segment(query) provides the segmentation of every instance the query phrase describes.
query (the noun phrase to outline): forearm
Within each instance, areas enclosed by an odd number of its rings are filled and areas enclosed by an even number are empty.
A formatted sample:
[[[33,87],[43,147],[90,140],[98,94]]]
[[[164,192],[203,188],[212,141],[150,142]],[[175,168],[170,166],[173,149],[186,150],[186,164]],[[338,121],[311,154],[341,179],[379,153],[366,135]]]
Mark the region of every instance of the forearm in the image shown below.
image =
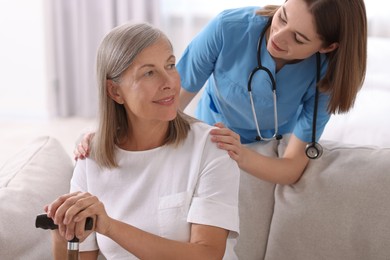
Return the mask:
[[[298,181],[304,170],[307,164],[308,160],[305,158],[298,159],[293,157],[287,157],[279,158],[266,156],[258,153],[246,147],[243,147],[243,152],[241,161],[239,163],[239,167],[243,170],[252,175],[266,181],[274,183],[287,185],[292,184]]]
[[[160,259],[162,260],[167,259],[171,260],[178,259],[198,260],[199,259],[222,259],[224,251],[218,250],[214,247],[209,246],[196,243],[182,242],[166,239],[141,230],[135,227],[116,220],[112,220],[113,222],[109,231],[105,235],[113,240],[125,249],[141,259]],[[227,237],[227,230],[226,235]]]
[[[181,87],[180,94],[180,110],[183,111],[196,95],[198,93],[193,93],[189,92],[182,88]]]
[[[60,236],[59,237],[58,231],[51,231],[52,239],[52,249],[53,259],[56,260],[66,260],[67,258],[67,241]]]

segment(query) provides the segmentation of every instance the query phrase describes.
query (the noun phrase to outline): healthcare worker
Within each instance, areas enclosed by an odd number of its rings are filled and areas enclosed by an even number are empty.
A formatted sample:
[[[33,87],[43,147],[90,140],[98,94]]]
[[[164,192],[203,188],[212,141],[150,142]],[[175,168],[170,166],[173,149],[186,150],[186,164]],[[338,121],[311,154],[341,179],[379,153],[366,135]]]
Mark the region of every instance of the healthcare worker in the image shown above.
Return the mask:
[[[222,128],[211,131],[212,139],[221,149],[225,149],[238,164],[241,169],[261,179],[275,183],[286,184],[293,184],[300,178],[310,158],[317,158],[322,154],[321,146],[317,143],[332,113],[347,112],[353,105],[358,91],[363,84],[366,68],[367,29],[365,8],[363,0],[287,0],[282,6],[248,7],[223,11],[208,24],[193,40],[186,49],[177,66],[182,79],[181,106],[183,110],[201,88],[205,88],[196,109],[196,117],[212,125],[216,124]],[[242,144],[281,138],[287,134],[291,134],[284,155],[280,158],[272,158],[259,154]]]

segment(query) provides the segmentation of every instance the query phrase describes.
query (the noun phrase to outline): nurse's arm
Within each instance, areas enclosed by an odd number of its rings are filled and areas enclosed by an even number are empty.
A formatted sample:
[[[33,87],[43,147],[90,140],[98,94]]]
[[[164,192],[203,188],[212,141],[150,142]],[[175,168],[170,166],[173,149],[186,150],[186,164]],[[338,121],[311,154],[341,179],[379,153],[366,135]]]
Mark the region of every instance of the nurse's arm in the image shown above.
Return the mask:
[[[212,141],[221,149],[226,150],[231,158],[236,161],[241,169],[254,176],[268,182],[288,185],[297,182],[303,173],[309,161],[305,153],[306,143],[297,138],[293,133],[291,136],[289,142],[282,158],[269,157],[252,150],[241,144],[239,135],[226,127],[220,123],[214,125],[218,127],[210,131]]]
[[[297,182],[303,173],[309,161],[305,153],[306,143],[297,138],[294,134],[292,134],[282,158],[277,158],[265,156],[243,146],[242,146],[239,160],[237,161],[240,168],[245,171],[263,180],[275,183],[288,185]]]
[[[180,95],[180,110],[183,111],[196,95],[198,93],[196,92],[189,92],[183,88],[181,88]]]

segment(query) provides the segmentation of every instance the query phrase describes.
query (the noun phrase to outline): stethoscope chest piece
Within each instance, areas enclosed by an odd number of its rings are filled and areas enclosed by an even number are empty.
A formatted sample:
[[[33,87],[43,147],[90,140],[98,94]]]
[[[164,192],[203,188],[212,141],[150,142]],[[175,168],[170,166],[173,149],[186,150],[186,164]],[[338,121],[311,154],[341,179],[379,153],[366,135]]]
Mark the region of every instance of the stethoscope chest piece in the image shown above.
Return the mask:
[[[322,147],[319,143],[315,142],[310,142],[312,143],[308,143],[306,147],[305,152],[308,158],[312,159],[316,159],[320,158],[323,152],[323,148]]]

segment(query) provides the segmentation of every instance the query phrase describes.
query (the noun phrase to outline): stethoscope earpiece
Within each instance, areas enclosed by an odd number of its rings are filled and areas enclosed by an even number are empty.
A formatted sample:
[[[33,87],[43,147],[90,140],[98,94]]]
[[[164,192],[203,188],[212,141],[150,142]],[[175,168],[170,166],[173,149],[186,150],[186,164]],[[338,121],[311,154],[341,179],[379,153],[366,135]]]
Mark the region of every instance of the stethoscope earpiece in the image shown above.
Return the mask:
[[[321,145],[317,142],[312,142],[307,144],[305,151],[306,154],[309,159],[317,159],[321,157],[323,152],[323,149]]]

